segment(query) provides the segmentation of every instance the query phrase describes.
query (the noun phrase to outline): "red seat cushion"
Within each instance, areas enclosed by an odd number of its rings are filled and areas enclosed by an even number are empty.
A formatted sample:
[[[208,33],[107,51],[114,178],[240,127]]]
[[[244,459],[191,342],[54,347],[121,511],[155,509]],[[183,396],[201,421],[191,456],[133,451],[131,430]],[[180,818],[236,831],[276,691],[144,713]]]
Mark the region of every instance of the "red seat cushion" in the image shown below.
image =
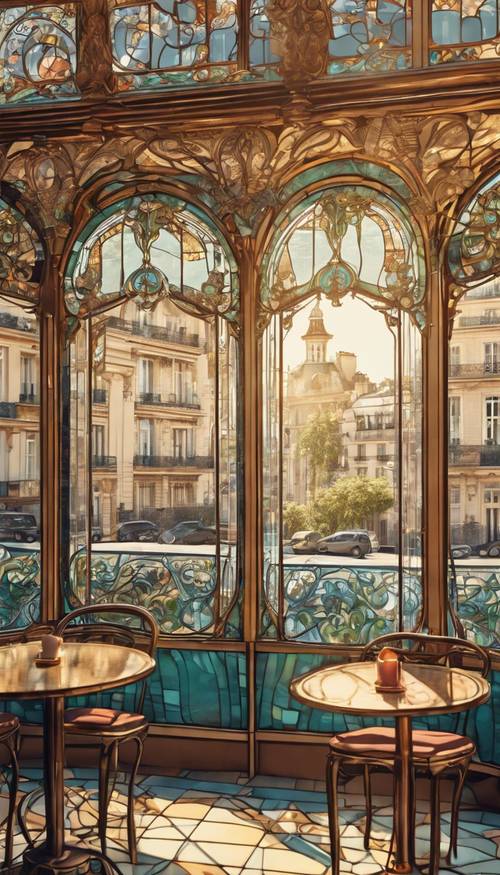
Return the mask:
[[[14,715],[10,713],[6,712],[0,712],[0,736],[12,733],[11,732],[20,728],[20,722],[18,718]]]
[[[345,755],[382,757],[395,755],[395,729],[390,727],[371,727],[338,734],[329,741],[332,751]],[[423,760],[445,758],[472,754],[475,750],[475,745],[470,739],[454,733],[428,730],[413,730],[412,735],[414,760]]]
[[[120,733],[134,730],[146,726],[147,722],[143,715],[130,713],[107,708],[89,707],[67,709],[65,713],[65,727],[70,730],[77,731],[111,732],[116,731]]]

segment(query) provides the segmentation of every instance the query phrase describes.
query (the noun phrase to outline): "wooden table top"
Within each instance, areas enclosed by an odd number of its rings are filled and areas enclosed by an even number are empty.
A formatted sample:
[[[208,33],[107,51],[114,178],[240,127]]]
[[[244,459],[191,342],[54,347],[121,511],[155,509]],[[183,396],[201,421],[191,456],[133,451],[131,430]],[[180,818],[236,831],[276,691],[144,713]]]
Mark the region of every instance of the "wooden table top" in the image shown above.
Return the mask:
[[[81,695],[110,689],[140,680],[152,673],[155,667],[155,660],[140,650],[118,645],[99,642],[65,642],[61,649],[61,662],[58,666],[38,667],[34,662],[41,648],[40,640],[27,643],[19,643],[0,647],[0,698],[34,699],[67,695]]]
[[[439,713],[448,713],[470,709],[488,700],[490,693],[490,684],[477,673],[457,668],[409,663],[403,664],[401,674],[404,691],[399,693],[378,692],[375,687],[376,673],[376,662],[361,662],[327,666],[313,671],[292,681],[290,688],[291,694],[302,703],[321,709],[360,715],[389,717],[408,716],[421,716]]]

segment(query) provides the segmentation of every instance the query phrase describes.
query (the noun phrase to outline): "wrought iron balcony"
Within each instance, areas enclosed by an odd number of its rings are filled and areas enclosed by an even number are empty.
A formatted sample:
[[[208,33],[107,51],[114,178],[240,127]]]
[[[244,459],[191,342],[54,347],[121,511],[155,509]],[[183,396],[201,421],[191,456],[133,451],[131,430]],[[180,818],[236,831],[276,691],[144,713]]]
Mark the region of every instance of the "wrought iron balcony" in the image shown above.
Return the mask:
[[[92,391],[92,395],[93,403],[107,403],[107,399],[108,395],[107,390],[100,388],[94,388]]]
[[[25,316],[19,316],[5,312],[0,312],[0,328],[4,328],[28,332],[35,334],[38,334],[38,323],[36,319],[30,319]]]
[[[113,456],[93,455],[92,458],[92,467],[102,469],[106,468],[107,469],[116,470],[117,466],[117,456]]]
[[[500,377],[500,362],[495,362],[489,363],[482,362],[478,363],[472,363],[454,364],[450,365],[449,375],[451,379],[466,379],[491,378]]]
[[[180,330],[174,330],[167,327],[143,324],[136,321],[129,321],[116,317],[110,316],[105,323],[105,327],[115,329],[146,338],[159,340],[168,343],[175,343],[195,347],[201,347],[201,343],[199,334]]]
[[[450,466],[455,467],[463,466],[470,467],[495,467],[500,466],[500,446],[484,445],[470,445],[454,444],[449,447],[449,452],[448,457]]]
[[[474,327],[481,326],[496,325],[500,324],[500,313],[487,313],[471,316],[463,316],[458,319],[458,328]]]
[[[138,404],[146,404],[165,407],[175,407],[198,410],[201,408],[198,397],[195,393],[191,394],[192,401],[181,400],[173,393],[168,395],[166,399],[163,399],[161,395],[156,393],[140,393],[136,402]]]
[[[193,456],[189,457],[179,456],[134,455],[134,466],[156,468],[164,469],[181,467],[192,468],[214,468],[214,460],[212,456]]]
[[[0,481],[0,498],[13,497],[36,497],[39,495],[40,487],[39,479],[16,479],[18,480],[6,481]]]
[[[356,440],[377,441],[389,441],[393,438],[394,426],[393,422],[389,425],[383,426],[382,428],[368,427],[370,428],[362,427],[356,429],[355,436]]]
[[[17,407],[16,403],[10,402],[0,402],[0,418],[13,419],[17,419]]]

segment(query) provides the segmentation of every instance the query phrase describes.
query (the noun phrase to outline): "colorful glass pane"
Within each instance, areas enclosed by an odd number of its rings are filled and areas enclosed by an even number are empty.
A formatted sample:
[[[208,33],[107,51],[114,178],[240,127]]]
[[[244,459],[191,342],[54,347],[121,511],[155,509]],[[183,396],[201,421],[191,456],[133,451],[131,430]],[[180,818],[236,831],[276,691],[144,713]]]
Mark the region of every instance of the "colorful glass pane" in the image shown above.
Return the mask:
[[[449,268],[455,282],[465,287],[483,283],[500,273],[500,174],[482,187],[473,200],[461,214],[450,241],[448,254]]]
[[[493,59],[498,59],[500,52],[500,6],[497,0],[432,0],[432,45],[430,53],[430,64]]]
[[[75,4],[66,3],[58,5],[14,5],[6,8],[4,3],[0,9],[0,104],[25,100],[72,96],[75,92],[76,50],[75,40],[76,22]]]
[[[236,73],[238,21],[236,1],[232,0],[218,0],[214,5],[198,0],[152,0],[137,6],[116,2],[111,10],[110,19],[115,70],[118,74],[118,87],[123,90],[133,88],[225,81]]]
[[[34,301],[38,300],[39,288],[43,259],[41,244],[34,231],[20,213],[5,202],[0,199],[0,292],[10,297]]]
[[[330,62],[328,66],[328,74],[368,72],[386,72],[405,68],[411,65],[410,42],[410,24],[411,8],[408,0],[367,0],[363,2],[356,0],[334,0],[329,4],[332,18],[332,36],[329,46]]]
[[[92,311],[107,309],[128,298],[133,299],[144,310],[151,310],[163,298],[181,299],[204,313],[217,313],[229,319],[235,319],[238,303],[238,286],[234,260],[210,223],[177,199],[161,195],[143,195],[114,205],[97,214],[87,226],[74,248],[65,280],[66,307],[71,314],[81,317]]]

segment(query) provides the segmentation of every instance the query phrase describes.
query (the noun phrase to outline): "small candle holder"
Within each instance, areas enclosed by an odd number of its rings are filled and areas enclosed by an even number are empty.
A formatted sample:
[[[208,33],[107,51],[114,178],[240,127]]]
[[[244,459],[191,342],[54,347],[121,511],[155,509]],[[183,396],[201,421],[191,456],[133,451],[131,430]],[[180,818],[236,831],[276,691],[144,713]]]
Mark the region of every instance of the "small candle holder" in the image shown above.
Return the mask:
[[[401,680],[401,663],[396,652],[388,648],[383,648],[378,655],[376,664],[377,668],[377,675],[375,687],[378,692],[402,692],[405,688]]]
[[[41,637],[41,649],[35,659],[35,664],[39,667],[47,667],[59,665],[61,660],[60,651],[63,640],[61,637],[48,634]]]

